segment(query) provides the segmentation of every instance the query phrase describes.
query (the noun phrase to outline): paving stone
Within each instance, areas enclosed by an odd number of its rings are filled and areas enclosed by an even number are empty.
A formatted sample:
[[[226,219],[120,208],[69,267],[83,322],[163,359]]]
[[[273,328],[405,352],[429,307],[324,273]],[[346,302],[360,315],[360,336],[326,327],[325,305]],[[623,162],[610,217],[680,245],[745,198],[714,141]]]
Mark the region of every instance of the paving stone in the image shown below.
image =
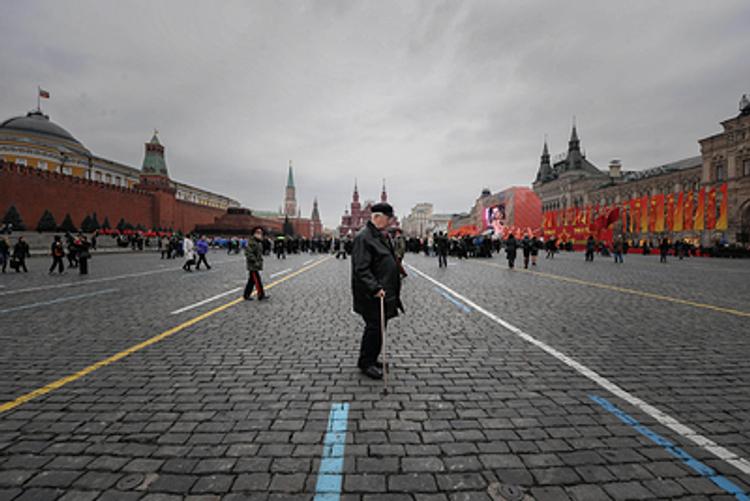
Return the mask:
[[[190,492],[191,487],[197,480],[197,476],[173,474],[160,474],[153,483],[148,486],[148,490],[153,492],[172,493],[176,494]]]
[[[437,491],[437,485],[432,475],[423,473],[411,473],[413,474],[397,475],[392,475],[388,477],[388,490],[396,492],[433,492]]]
[[[47,470],[45,470],[35,476],[25,485],[28,487],[46,487],[65,488],[73,484],[74,481],[82,475],[81,471],[48,470]]]
[[[271,475],[267,473],[251,473],[249,474],[244,474],[238,475],[232,487],[232,491],[266,491],[271,481]]]
[[[201,476],[191,489],[191,492],[196,493],[221,493],[228,492],[235,480],[235,476],[229,475],[216,474],[214,475]]]

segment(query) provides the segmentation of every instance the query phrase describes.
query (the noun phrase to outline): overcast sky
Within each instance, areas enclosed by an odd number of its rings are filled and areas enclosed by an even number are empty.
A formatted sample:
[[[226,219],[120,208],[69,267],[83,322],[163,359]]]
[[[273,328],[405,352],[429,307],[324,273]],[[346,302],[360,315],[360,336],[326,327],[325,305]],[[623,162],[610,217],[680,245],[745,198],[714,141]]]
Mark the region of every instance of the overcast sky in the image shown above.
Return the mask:
[[[750,91],[750,1],[574,1],[332,1],[145,2],[97,1],[3,2],[0,20],[0,120],[35,108],[37,84],[52,93],[42,108],[96,154],[140,168],[144,144],[158,127],[172,178],[233,197],[249,208],[272,210],[282,205],[288,162],[293,159],[298,200],[306,217],[317,195],[324,224],[334,228],[349,201],[356,177],[362,198],[377,199],[383,177],[398,215],[404,216],[416,202],[433,201],[437,212],[466,212],[484,187],[496,191],[514,185],[530,185],[535,176],[545,133],[553,155],[566,150],[572,117],[576,116],[580,138],[589,159],[603,170],[613,157],[621,160],[625,169],[642,169],[699,154],[698,139],[721,131],[719,122],[736,114],[740,95]]]

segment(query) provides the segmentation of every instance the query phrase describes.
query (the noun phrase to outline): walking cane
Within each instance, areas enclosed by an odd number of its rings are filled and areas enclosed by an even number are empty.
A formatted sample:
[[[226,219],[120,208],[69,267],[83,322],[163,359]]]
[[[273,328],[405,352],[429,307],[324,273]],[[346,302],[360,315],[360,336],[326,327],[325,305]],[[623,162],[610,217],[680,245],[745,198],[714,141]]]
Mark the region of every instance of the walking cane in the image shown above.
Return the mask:
[[[383,394],[386,395],[388,394],[388,375],[387,352],[387,340],[385,322],[385,318],[384,297],[380,296],[380,304],[381,336],[382,342],[383,364],[384,387]]]

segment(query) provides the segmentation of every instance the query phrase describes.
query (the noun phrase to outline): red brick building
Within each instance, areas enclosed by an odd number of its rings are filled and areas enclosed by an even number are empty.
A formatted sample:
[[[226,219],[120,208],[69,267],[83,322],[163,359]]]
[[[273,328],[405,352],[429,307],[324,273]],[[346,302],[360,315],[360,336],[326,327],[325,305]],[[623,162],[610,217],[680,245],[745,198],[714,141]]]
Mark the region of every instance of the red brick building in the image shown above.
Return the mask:
[[[371,201],[366,201],[364,206],[360,203],[360,199],[358,189],[357,182],[355,181],[354,189],[349,209],[345,209],[345,213],[341,216],[341,223],[339,227],[339,235],[343,237],[348,235],[352,236],[358,232],[369,220],[371,215],[371,209],[375,202]],[[386,203],[388,198],[384,180],[380,197],[380,202]],[[398,221],[394,224],[398,227]]]

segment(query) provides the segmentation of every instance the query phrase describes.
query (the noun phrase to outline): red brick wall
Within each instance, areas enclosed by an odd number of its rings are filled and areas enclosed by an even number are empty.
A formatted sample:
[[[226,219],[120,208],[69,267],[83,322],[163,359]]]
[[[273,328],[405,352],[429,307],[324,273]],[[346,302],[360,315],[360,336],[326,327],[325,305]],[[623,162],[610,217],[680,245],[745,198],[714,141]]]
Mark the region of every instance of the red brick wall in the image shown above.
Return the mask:
[[[96,212],[100,225],[107,216],[111,225],[115,227],[121,218],[134,225],[141,224],[148,228],[152,227],[152,196],[147,192],[114,186],[81,178],[0,162],[0,218],[4,215],[9,207],[14,204],[28,230],[34,230],[44,210],[50,210],[58,224],[62,223],[65,215],[69,213],[75,225],[79,227],[86,215]]]
[[[176,228],[186,231],[192,231],[196,225],[203,224],[211,224],[219,217],[227,212],[223,210],[183,201],[173,200],[175,205],[173,211]]]
[[[75,225],[79,227],[85,216],[95,212],[100,225],[107,216],[111,225],[115,227],[121,218],[134,225],[140,224],[147,228],[168,227],[185,232],[192,231],[196,224],[209,224],[226,211],[177,200],[172,193],[156,192],[116,187],[108,184],[12,164],[0,162],[0,219],[11,205],[16,206],[26,227],[33,231],[45,209],[50,211],[59,225],[68,212]]]

